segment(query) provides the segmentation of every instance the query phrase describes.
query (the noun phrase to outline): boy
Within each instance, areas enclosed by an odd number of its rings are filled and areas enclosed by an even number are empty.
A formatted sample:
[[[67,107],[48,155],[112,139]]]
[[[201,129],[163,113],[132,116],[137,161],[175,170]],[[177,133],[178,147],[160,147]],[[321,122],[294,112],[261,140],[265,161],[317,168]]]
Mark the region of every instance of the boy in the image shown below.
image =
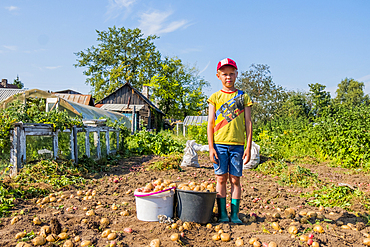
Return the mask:
[[[242,176],[243,160],[245,158],[245,163],[249,162],[252,138],[251,107],[253,103],[249,96],[242,91],[235,88],[234,85],[238,74],[236,62],[229,58],[220,61],[217,66],[217,77],[222,83],[222,89],[212,95],[207,101],[209,105],[208,127],[207,129],[209,149],[210,160],[214,163],[214,167],[217,183],[216,187],[219,218],[219,222],[229,222],[226,207],[226,186],[228,178],[231,184],[231,222],[238,224],[243,224],[238,216],[241,194],[240,177]],[[244,146],[246,140],[247,146],[244,152]]]

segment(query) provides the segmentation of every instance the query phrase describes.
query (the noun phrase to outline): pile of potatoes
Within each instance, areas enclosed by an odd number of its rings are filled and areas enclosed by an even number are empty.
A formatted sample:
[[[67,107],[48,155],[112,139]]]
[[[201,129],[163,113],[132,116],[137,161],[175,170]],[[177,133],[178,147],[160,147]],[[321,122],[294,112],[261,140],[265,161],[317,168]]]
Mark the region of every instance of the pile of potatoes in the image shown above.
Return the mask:
[[[148,193],[161,191],[167,189],[174,187],[177,187],[177,184],[170,180],[164,180],[160,178],[161,179],[158,179],[153,182],[148,183],[145,187],[141,188],[138,188],[137,191],[138,192]]]
[[[201,183],[194,182],[190,182],[186,184],[180,184],[178,187],[178,189],[184,190],[188,190],[202,192],[216,192],[216,189],[214,184],[213,183],[209,183],[206,181]]]

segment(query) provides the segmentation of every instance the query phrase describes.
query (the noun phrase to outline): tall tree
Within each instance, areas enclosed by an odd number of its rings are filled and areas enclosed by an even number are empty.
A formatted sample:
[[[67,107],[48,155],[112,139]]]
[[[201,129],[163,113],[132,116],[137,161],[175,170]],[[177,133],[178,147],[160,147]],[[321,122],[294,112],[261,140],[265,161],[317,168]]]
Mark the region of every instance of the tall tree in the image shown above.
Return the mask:
[[[369,102],[369,96],[364,94],[364,84],[363,82],[359,82],[351,78],[346,78],[340,82],[338,85],[338,89],[336,91],[337,95],[334,102],[342,104],[346,106],[351,107],[357,106],[363,104],[368,104]]]
[[[271,119],[273,116],[281,106],[284,101],[288,96],[286,90],[280,86],[275,84],[272,78],[269,66],[264,64],[252,64],[249,70],[242,73],[236,83],[236,87],[241,90],[245,92],[253,99],[254,105],[252,108],[252,118],[254,123],[263,123]]]
[[[16,79],[14,79],[13,84],[14,85],[15,85],[20,89],[21,89],[25,86],[24,85],[20,80],[18,74]]]
[[[169,117],[182,119],[189,115],[199,115],[206,107],[206,101],[207,97],[203,94],[202,89],[210,84],[198,76],[199,72],[195,67],[189,67],[184,65],[180,59],[165,57],[161,63],[159,72],[153,77],[148,85],[152,91],[151,98],[153,100],[157,103],[160,109]]]
[[[126,82],[130,82],[136,88],[141,89],[142,85],[150,82],[151,77],[155,75],[157,71],[160,58],[160,54],[157,50],[153,42],[158,37],[154,35],[144,38],[140,29],[136,28],[135,29],[117,28],[115,26],[107,31],[100,31],[96,30],[98,37],[97,39],[98,43],[97,47],[93,46],[83,51],[75,53],[78,58],[75,67],[85,67],[84,75],[88,76],[86,83],[91,86],[94,96],[97,100],[101,99],[114,91]]]
[[[307,93],[293,91],[289,91],[288,93],[287,91],[287,97],[284,102],[281,103],[281,107],[277,110],[278,115],[284,117],[290,117],[294,119],[296,119],[300,117],[308,118],[311,110],[309,97],[308,97]]]
[[[314,116],[319,116],[322,109],[329,106],[331,101],[331,97],[330,93],[325,91],[326,86],[318,83],[314,83],[316,84],[309,84],[309,89],[310,87],[309,93],[312,103],[312,110],[311,110]]]

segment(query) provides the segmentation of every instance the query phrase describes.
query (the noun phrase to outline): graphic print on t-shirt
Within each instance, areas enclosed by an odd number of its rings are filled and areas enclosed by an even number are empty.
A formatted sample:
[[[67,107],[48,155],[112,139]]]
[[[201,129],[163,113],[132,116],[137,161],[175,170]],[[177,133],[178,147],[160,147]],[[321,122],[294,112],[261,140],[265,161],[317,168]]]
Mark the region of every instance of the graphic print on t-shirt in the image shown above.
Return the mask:
[[[219,130],[235,119],[239,115],[244,112],[244,92],[239,90],[238,89],[238,94],[233,98],[221,105],[219,109],[216,110],[216,117],[215,122],[217,122],[218,118],[224,117],[222,118],[225,118],[215,125],[214,129],[214,133],[215,132]]]

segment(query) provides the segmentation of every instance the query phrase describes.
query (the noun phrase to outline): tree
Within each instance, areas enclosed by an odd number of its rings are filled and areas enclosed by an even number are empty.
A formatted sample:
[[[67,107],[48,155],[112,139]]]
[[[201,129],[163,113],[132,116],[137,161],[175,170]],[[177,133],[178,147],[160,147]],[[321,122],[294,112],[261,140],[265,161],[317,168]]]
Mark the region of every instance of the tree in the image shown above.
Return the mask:
[[[274,83],[271,74],[269,65],[259,64],[252,64],[247,72],[243,72],[236,83],[236,87],[245,92],[251,97],[254,103],[252,110],[252,118],[254,123],[264,123],[272,118],[287,97],[288,96],[286,90],[279,86]]]
[[[203,94],[202,89],[210,84],[198,76],[199,72],[195,67],[190,67],[183,65],[182,61],[176,57],[174,58],[165,57],[161,63],[159,72],[153,77],[148,85],[152,92],[151,99],[158,102],[158,107],[165,113],[167,117],[182,119],[189,115],[199,115],[205,109],[207,105],[206,101],[207,97]]]
[[[290,117],[294,119],[297,119],[301,117],[306,118],[308,118],[310,113],[311,108],[309,103],[309,99],[307,95],[307,93],[298,92],[294,91],[290,91],[288,92],[287,93],[287,97],[285,101],[281,103],[281,107],[277,110],[278,115],[282,117]]]
[[[366,103],[364,104],[369,104],[369,96],[364,94],[364,84],[363,82],[359,82],[351,78],[346,78],[340,82],[338,85],[338,89],[336,91],[337,95],[335,99],[335,102],[346,106],[351,107],[357,106]]]
[[[97,40],[99,43],[97,47],[93,46],[85,51],[74,53],[78,58],[75,67],[84,67],[88,68],[83,73],[88,77],[85,83],[92,87],[94,97],[99,100],[110,94],[126,82],[128,82],[136,88],[141,89],[142,85],[150,82],[151,77],[155,75],[157,71],[160,58],[160,54],[157,50],[153,42],[158,37],[154,35],[144,38],[141,30],[137,28],[133,29],[117,28],[115,26],[107,31],[100,31],[96,30],[98,36]]]
[[[312,110],[311,110],[314,116],[320,116],[320,113],[322,109],[329,106],[331,101],[331,96],[329,92],[324,91],[325,87],[327,86],[317,83],[313,84],[309,84],[310,89],[309,92],[310,97],[312,102]]]
[[[13,84],[14,85],[15,85],[20,89],[21,89],[25,86],[24,85],[19,79],[19,77],[18,74],[16,79],[14,79]]]

